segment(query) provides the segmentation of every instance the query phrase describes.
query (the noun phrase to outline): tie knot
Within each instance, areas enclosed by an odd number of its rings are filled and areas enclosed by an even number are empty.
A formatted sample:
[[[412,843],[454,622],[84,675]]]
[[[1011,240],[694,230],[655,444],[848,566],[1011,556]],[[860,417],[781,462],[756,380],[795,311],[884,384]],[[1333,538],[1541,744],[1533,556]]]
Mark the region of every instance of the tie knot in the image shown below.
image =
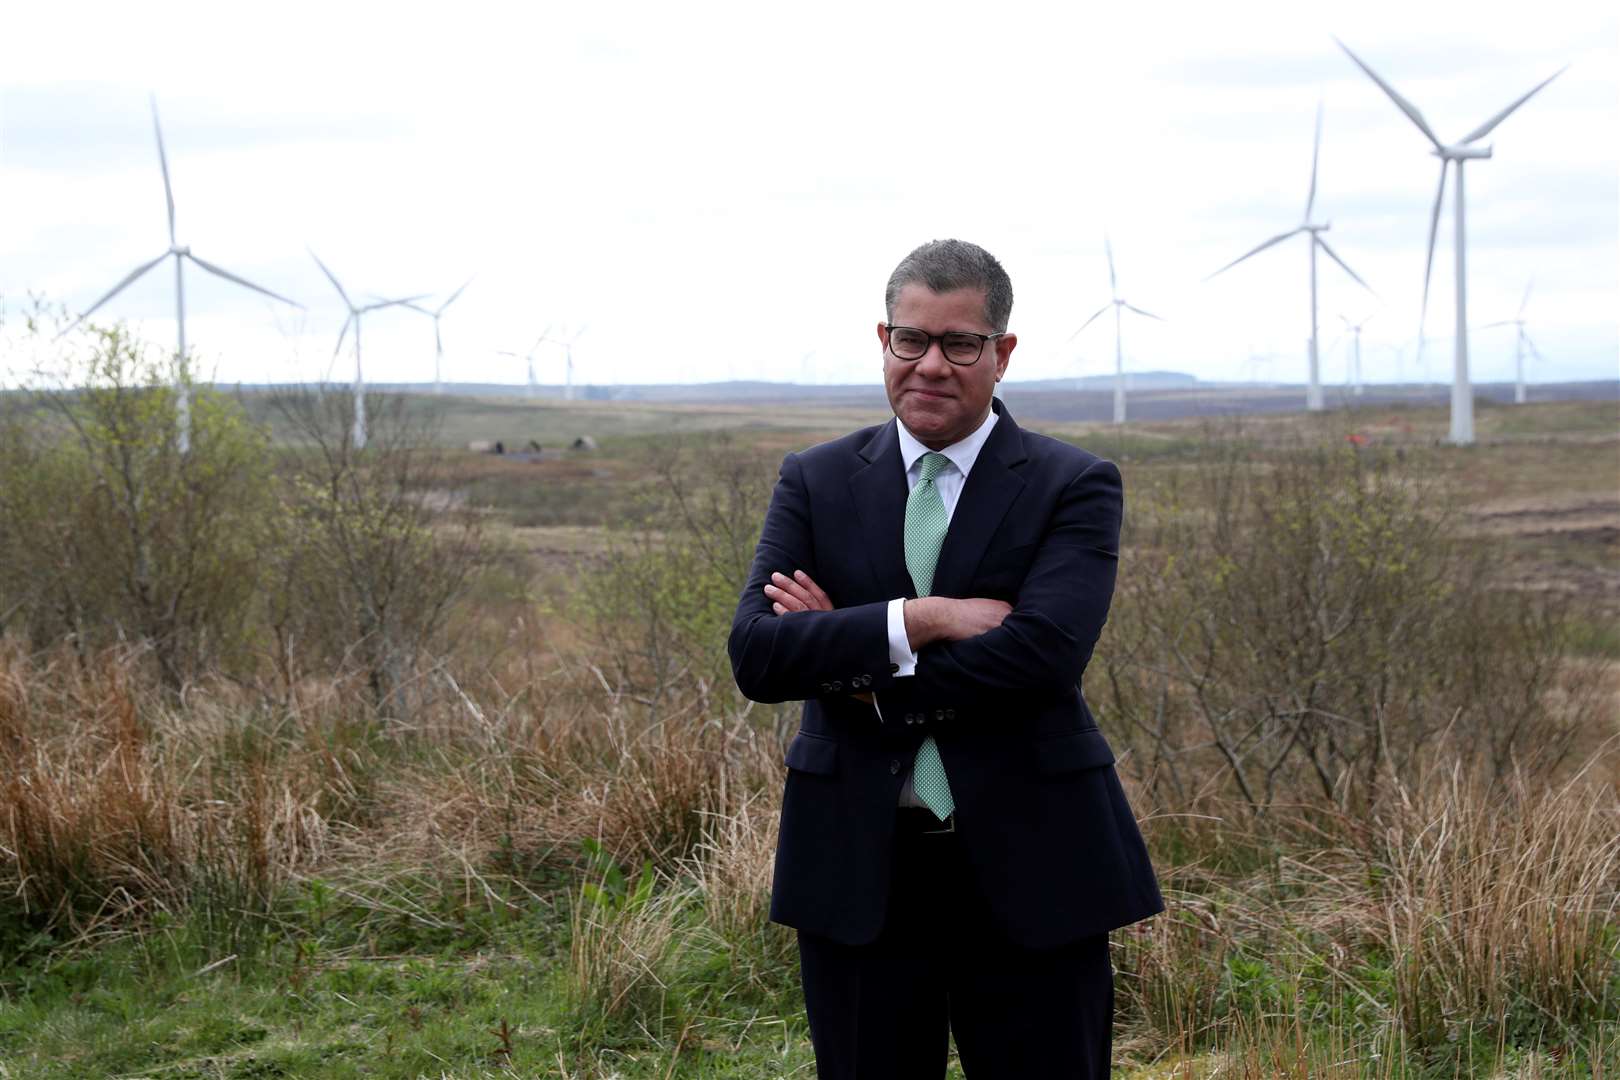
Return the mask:
[[[950,464],[950,459],[944,455],[936,452],[927,452],[921,459],[921,480],[927,482],[933,482],[944,468]]]

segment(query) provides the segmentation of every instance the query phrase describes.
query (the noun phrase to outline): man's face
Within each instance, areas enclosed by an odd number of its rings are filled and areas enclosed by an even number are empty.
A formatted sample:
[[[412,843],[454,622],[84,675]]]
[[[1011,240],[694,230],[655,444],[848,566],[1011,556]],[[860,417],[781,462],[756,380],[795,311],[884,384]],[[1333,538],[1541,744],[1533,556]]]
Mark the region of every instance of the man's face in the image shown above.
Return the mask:
[[[889,348],[887,325],[879,324],[877,332],[884,349],[884,379],[889,402],[897,417],[920,442],[936,451],[962,439],[978,428],[989,411],[994,388],[1004,372],[1017,338],[1010,334],[986,342],[977,362],[967,367],[951,363],[943,355],[941,342],[931,342],[927,352],[918,360],[900,360]],[[918,283],[903,285],[893,309],[892,325],[913,327],[933,336],[957,330],[984,335],[996,332],[984,319],[984,291],[967,288],[939,294]]]

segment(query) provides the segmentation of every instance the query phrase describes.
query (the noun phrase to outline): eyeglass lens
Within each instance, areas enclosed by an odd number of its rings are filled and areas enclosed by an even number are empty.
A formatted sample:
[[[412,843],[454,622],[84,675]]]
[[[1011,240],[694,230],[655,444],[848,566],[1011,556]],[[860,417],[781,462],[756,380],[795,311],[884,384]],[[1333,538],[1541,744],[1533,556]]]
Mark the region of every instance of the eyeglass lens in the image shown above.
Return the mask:
[[[931,340],[930,336],[917,329],[905,327],[895,327],[890,334],[890,348],[898,358],[909,360],[919,359],[927,352]],[[976,335],[965,333],[946,333],[940,337],[942,350],[947,360],[961,364],[973,363],[979,356],[982,348],[982,340]]]

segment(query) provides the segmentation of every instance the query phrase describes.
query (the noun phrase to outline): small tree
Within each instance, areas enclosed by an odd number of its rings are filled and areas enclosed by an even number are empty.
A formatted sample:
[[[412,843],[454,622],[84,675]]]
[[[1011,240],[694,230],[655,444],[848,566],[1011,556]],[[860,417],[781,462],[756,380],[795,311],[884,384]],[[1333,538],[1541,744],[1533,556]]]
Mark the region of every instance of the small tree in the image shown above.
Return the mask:
[[[409,690],[420,663],[445,630],[448,616],[482,558],[483,532],[475,515],[451,512],[442,485],[447,482],[442,454],[434,448],[432,417],[412,418],[398,398],[368,400],[369,437],[363,450],[352,443],[352,403],[348,395],[300,388],[277,393],[272,404],[293,437],[280,455],[283,478],[273,528],[272,586],[266,591],[267,617],[284,677],[290,682],[304,663],[315,662],[326,670],[360,670],[379,709],[410,712]]]
[[[0,424],[0,555],[6,567],[0,615],[10,613],[40,644],[67,638],[82,650],[113,640],[135,640],[149,648],[164,686],[176,691],[206,667],[236,656],[248,632],[243,617],[255,589],[259,524],[268,492],[264,436],[228,397],[194,388],[191,450],[183,455],[176,445],[176,397],[172,388],[178,373],[120,327],[90,330],[91,346],[69,389],[36,390],[25,397],[30,407],[9,409]]]

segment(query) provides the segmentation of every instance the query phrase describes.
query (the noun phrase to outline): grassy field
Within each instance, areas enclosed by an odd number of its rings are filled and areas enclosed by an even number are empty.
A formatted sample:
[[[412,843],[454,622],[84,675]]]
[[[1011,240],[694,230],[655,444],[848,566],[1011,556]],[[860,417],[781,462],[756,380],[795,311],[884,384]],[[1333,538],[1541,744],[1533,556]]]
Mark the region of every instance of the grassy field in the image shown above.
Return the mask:
[[[443,467],[415,498],[451,522],[473,522],[484,546],[444,630],[393,695],[380,701],[348,666],[280,668],[273,646],[174,692],[155,678],[139,642],[88,652],[0,636],[0,1078],[813,1077],[789,934],[763,918],[789,708],[747,705],[731,689],[721,646],[737,582],[781,454],[883,417],[838,409],[411,398],[398,415],[433,419]],[[1443,448],[1444,410],[1402,407],[1221,422],[1034,426],[1121,462],[1130,517],[1115,613],[1087,677],[1087,694],[1116,747],[1172,906],[1165,916],[1115,934],[1121,1078],[1620,1076],[1620,423],[1612,401],[1480,408],[1478,447]],[[1328,794],[1315,778],[1336,759],[1279,756],[1271,801],[1247,803],[1211,751],[1189,684],[1161,681],[1164,613],[1220,602],[1173,568],[1203,557],[1203,525],[1224,520],[1211,495],[1237,484],[1252,500],[1241,541],[1210,556],[1211,574],[1268,573],[1281,559],[1310,559],[1324,612],[1357,589],[1436,566],[1426,638],[1396,615],[1354,638],[1368,681],[1340,686],[1307,672],[1346,762]],[[1391,756],[1379,772],[1343,747],[1362,736],[1350,713],[1375,680],[1418,679],[1401,649],[1421,640],[1434,678],[1379,699]],[[1220,680],[1275,679],[1298,658],[1258,624],[1242,639],[1276,657],[1219,675]],[[1308,544],[1287,540],[1320,502],[1361,515],[1318,522]],[[466,451],[469,441],[544,446],[536,461]],[[244,404],[284,447],[294,436],[263,398]],[[1254,698],[1297,692],[1281,680],[1241,687]],[[562,450],[581,434],[598,440],[596,451]],[[1243,550],[1268,546],[1246,571]]]

